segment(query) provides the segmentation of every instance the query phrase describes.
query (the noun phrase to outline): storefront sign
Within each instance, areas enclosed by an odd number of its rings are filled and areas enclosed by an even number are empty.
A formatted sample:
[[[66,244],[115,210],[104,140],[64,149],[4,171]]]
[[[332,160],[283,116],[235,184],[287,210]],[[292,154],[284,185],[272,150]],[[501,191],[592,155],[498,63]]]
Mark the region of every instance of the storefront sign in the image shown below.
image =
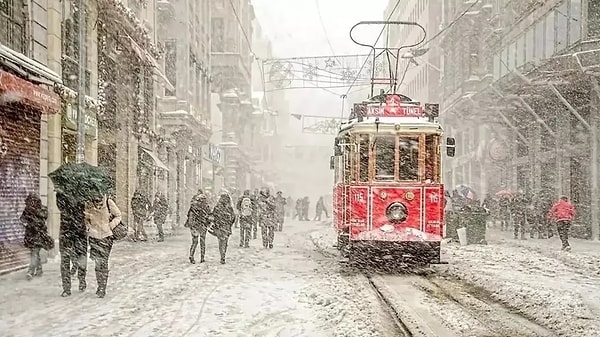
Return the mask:
[[[78,112],[76,107],[70,104],[67,104],[65,116],[65,121],[66,127],[73,130],[77,130],[77,118]],[[95,114],[92,112],[87,111],[85,118],[86,134],[91,135],[95,135],[98,127],[98,123]]]
[[[367,116],[372,117],[423,117],[423,107],[416,105],[402,105],[400,97],[396,95],[391,95],[387,97],[385,104],[374,104],[368,105],[367,110]]]
[[[55,93],[40,86],[7,72],[0,71],[0,94],[7,100],[13,99],[25,104],[29,105],[33,108],[45,113],[52,114],[59,112],[60,104],[60,97]]]

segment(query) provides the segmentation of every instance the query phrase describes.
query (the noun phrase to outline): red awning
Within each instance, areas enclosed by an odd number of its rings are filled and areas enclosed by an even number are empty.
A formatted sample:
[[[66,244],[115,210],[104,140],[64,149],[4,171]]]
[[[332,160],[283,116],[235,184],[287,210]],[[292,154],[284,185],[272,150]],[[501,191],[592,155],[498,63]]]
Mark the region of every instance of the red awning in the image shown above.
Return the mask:
[[[0,71],[0,105],[7,103],[21,103],[29,106],[36,110],[39,110],[43,113],[52,114],[59,113],[61,100],[59,95],[41,86],[28,81],[10,73],[4,71]]]

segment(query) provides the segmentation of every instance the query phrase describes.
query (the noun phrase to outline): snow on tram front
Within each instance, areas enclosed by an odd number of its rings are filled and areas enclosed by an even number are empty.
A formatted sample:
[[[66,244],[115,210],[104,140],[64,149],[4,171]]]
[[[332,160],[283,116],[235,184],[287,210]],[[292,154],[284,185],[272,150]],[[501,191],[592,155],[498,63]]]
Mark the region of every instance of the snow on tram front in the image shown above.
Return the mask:
[[[331,160],[331,167],[334,171],[334,200],[333,211],[334,225],[338,235],[338,247],[344,256],[352,260],[363,258],[370,260],[391,259],[420,265],[440,262],[440,244],[444,234],[444,188],[441,171],[441,148],[445,147],[449,157],[454,155],[454,139],[448,137],[446,146],[442,145],[442,128],[437,121],[439,104],[422,104],[402,95],[392,94],[382,94],[367,101],[355,105],[349,121],[342,124],[335,140],[334,155]]]

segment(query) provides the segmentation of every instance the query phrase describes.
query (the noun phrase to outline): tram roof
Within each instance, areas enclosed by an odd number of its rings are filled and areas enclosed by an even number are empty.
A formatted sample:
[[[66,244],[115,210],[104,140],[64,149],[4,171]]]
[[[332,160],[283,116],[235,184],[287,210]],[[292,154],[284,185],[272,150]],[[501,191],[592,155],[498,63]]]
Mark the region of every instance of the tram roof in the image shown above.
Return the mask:
[[[364,117],[362,121],[355,119],[349,121],[341,124],[339,132],[342,133],[350,131],[367,131],[372,132],[377,126],[376,120],[378,119],[379,124],[378,129],[380,131],[392,131],[396,133],[420,133],[424,132],[441,134],[443,130],[441,126],[438,122],[431,122],[428,118],[410,117]]]

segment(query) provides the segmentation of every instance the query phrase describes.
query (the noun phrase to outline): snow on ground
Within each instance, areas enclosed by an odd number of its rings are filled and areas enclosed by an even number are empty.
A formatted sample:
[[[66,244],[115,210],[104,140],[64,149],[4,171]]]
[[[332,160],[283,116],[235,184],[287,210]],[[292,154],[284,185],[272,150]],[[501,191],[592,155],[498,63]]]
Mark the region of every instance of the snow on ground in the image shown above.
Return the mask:
[[[491,236],[489,245],[473,245],[462,247],[453,243],[443,245],[443,259],[450,264],[435,267],[439,274],[458,278],[491,294],[494,299],[498,300],[515,309],[525,316],[564,336],[575,337],[585,337],[600,336],[600,278],[595,271],[598,267],[587,262],[589,257],[600,257],[600,247],[597,243],[573,241],[573,249],[572,253],[560,252],[558,243],[550,240],[538,241],[539,240],[510,241],[502,236],[497,237]],[[330,254],[338,254],[334,247],[335,235],[332,229],[324,229],[311,235],[312,240]],[[450,318],[448,325],[453,327],[455,331],[465,332],[464,325],[471,325],[472,321],[464,320],[463,326],[455,325]]]
[[[563,335],[573,337],[582,336],[600,336],[600,277],[588,274],[582,274],[580,269],[551,256],[546,255],[528,247],[498,243],[493,238],[488,245],[473,245],[461,247],[456,244],[450,244],[444,247],[444,256],[449,265],[440,267],[441,270],[491,292],[493,297],[513,307],[525,315]],[[558,254],[578,254],[562,252]],[[560,246],[553,245],[555,250]]]
[[[513,232],[501,231],[495,228],[492,228],[488,230],[488,240],[493,243],[497,244],[527,248],[547,257],[558,259],[566,265],[590,275],[600,275],[600,242],[580,239],[569,239],[572,249],[569,254],[560,250],[561,244],[557,235],[549,239],[537,239],[517,240],[513,239]]]
[[[281,233],[277,231],[274,250],[264,250],[259,239],[251,241],[251,249],[239,249],[239,236],[236,232],[229,242],[230,246],[226,265],[220,265],[216,237],[207,236],[207,263],[192,265],[188,262],[189,234],[168,236],[165,242],[120,242],[115,245],[111,258],[111,268],[106,298],[100,300],[94,295],[96,286],[92,260],[88,262],[88,290],[82,294],[77,291],[77,279],[73,280],[73,296],[66,298],[60,298],[61,286],[57,262],[52,261],[44,266],[44,276],[30,281],[25,280],[23,271],[0,277],[0,330],[3,336],[161,336],[282,336],[341,337],[392,336],[385,318],[377,315],[380,310],[376,298],[365,295],[366,284],[352,284],[353,278],[345,278],[336,273],[333,262],[316,251],[307,234],[317,228],[320,224],[292,222]]]

